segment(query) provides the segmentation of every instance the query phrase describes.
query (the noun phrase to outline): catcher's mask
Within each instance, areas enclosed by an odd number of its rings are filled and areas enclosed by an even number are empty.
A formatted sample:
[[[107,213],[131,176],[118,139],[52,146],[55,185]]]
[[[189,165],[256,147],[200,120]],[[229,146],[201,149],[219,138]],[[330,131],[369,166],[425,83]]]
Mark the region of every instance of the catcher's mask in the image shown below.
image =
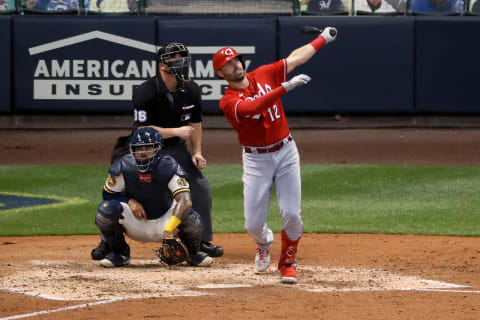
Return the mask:
[[[245,64],[242,57],[234,48],[230,47],[224,47],[216,52],[216,53],[213,57],[213,63],[214,71],[217,71],[223,67],[227,62],[235,58],[236,57],[238,58],[242,65],[244,70],[246,70],[245,68]]]
[[[158,50],[157,55],[157,62],[167,65],[169,69],[169,73],[175,75],[181,87],[186,83],[190,81],[189,72],[190,67],[191,63],[191,58],[188,49],[181,43],[177,42],[173,42],[165,45]]]
[[[156,130],[150,127],[145,127],[135,131],[132,136],[129,145],[130,151],[136,162],[137,170],[142,173],[144,173],[152,170],[155,164],[157,158],[156,156],[158,152],[162,147],[162,137],[160,133]]]

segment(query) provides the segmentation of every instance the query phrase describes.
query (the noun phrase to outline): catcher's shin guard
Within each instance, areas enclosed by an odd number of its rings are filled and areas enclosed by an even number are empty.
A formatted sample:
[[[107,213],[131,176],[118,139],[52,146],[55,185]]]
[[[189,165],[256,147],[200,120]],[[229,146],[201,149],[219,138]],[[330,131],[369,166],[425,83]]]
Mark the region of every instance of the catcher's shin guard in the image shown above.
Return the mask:
[[[199,251],[201,243],[201,237],[204,229],[199,215],[196,211],[192,209],[187,219],[181,223],[178,227],[179,231],[178,236],[186,245],[190,255],[192,255],[198,251]]]
[[[286,266],[287,265],[294,265],[296,262],[296,257],[297,249],[300,238],[294,241],[289,238],[284,230],[281,231],[282,244],[281,255],[278,264],[278,269],[280,270]]]
[[[101,238],[101,240],[99,245],[91,251],[91,256],[93,260],[101,260],[108,254],[112,251],[108,245],[106,241],[105,237],[102,233]]]
[[[123,227],[120,225],[119,220],[123,211],[123,208],[119,202],[115,200],[101,202],[98,208],[95,219],[95,223],[101,231],[106,243],[107,243],[109,248],[114,252],[122,255],[128,257],[130,256],[130,249],[125,240]]]

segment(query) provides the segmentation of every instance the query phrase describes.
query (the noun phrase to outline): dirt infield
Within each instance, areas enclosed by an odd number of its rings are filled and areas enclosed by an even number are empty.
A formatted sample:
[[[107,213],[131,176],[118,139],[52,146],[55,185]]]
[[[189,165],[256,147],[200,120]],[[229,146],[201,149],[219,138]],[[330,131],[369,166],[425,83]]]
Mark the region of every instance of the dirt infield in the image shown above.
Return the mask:
[[[182,267],[168,268],[157,263],[154,254],[155,244],[141,244],[132,241],[132,264],[127,268],[105,270],[89,259],[89,252],[99,241],[95,236],[23,238],[0,238],[0,319],[31,317],[41,319],[132,319],[183,318],[191,317],[210,319],[478,319],[480,310],[480,246],[477,238],[459,237],[305,234],[299,245],[299,283],[293,286],[280,284],[274,266],[279,254],[279,234],[272,250],[273,263],[266,275],[257,275],[252,271],[255,246],[249,236],[242,234],[215,234],[214,241],[224,246],[225,254],[209,269]],[[357,130],[293,130],[303,163],[366,163],[440,165],[479,165],[480,130],[465,129],[460,130],[398,129]],[[0,165],[27,164],[108,164],[109,154],[116,137],[127,132],[123,130],[24,131],[0,130]],[[240,163],[241,151],[231,130],[205,130],[204,150],[208,163]]]

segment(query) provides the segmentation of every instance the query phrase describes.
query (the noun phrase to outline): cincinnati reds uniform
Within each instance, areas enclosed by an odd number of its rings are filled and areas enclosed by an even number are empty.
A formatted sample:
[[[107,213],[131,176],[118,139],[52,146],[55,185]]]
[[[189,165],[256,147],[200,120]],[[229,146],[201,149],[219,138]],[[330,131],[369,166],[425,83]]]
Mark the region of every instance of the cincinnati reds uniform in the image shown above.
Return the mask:
[[[283,228],[290,239],[297,240],[302,234],[302,224],[300,204],[301,196],[301,187],[299,157],[298,151],[289,129],[280,98],[276,99],[263,112],[251,115],[239,116],[236,112],[236,107],[240,101],[251,101],[270,92],[275,88],[279,87],[281,83],[287,81],[286,68],[286,59],[277,62],[260,67],[252,72],[246,74],[250,84],[248,88],[242,89],[228,88],[220,102],[220,108],[232,126],[238,133],[238,140],[243,147],[243,168],[245,228],[252,236],[260,249],[268,251],[274,240],[273,234],[266,224],[268,214],[272,184],[275,183],[277,198],[283,222]]]
[[[268,228],[266,221],[268,217],[271,191],[274,183],[282,221],[282,247],[278,264],[281,275],[281,281],[285,283],[297,283],[296,256],[298,244],[303,232],[303,224],[301,216],[301,186],[299,153],[288,126],[281,99],[284,94],[310,81],[309,75],[300,74],[288,81],[287,73],[308,60],[324,45],[335,40],[336,29],[328,27],[314,41],[295,50],[285,59],[260,67],[245,75],[245,65],[240,55],[231,47],[222,48],[213,56],[213,65],[217,75],[228,81],[229,86],[219,104],[222,111],[229,122],[238,134],[238,141],[243,147],[242,157],[243,161],[244,207],[245,227],[257,245],[255,260],[255,272],[264,272],[270,264],[270,248],[274,240],[273,232]]]

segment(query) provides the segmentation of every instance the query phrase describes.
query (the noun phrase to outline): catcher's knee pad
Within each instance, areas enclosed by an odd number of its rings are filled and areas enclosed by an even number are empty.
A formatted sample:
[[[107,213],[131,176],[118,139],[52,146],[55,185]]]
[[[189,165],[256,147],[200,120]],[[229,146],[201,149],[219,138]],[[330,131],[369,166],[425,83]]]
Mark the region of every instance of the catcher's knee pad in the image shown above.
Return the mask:
[[[127,256],[130,252],[128,245],[125,241],[124,234],[124,230],[119,221],[122,216],[123,208],[119,202],[115,200],[101,202],[97,210],[95,219],[95,223],[102,233],[108,245],[114,252],[121,253]]]
[[[180,224],[178,228],[179,230],[178,236],[186,245],[188,249],[190,254],[192,254],[198,251],[200,247],[201,241],[201,237],[204,229],[199,213],[192,209],[187,219]]]
[[[99,229],[103,232],[108,232],[117,225],[121,228],[121,225],[119,224],[119,220],[122,216],[123,208],[119,201],[113,200],[103,201],[99,204],[96,215],[95,219],[95,223]]]

